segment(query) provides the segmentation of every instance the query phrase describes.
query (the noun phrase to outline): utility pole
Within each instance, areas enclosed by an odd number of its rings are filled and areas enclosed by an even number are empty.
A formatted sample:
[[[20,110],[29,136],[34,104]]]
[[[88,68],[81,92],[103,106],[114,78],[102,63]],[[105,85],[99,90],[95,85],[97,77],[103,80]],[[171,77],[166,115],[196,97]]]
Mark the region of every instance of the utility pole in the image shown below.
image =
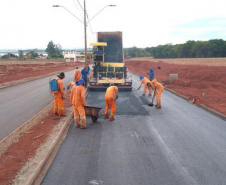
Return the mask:
[[[86,22],[86,5],[85,0],[84,1],[84,29],[85,43],[85,66],[87,66],[87,32],[86,25],[87,27]]]

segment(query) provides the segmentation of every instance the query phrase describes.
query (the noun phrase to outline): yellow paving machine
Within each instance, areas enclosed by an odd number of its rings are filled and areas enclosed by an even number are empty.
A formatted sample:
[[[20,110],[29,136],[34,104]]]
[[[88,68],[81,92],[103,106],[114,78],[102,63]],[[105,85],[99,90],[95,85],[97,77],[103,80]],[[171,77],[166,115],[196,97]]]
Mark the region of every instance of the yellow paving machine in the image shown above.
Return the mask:
[[[132,89],[132,76],[128,76],[127,74],[128,70],[124,62],[124,55],[122,41],[122,32],[98,32],[97,35],[97,41],[99,41],[95,43],[91,43],[90,46],[93,46],[93,50],[94,50],[92,55],[93,65],[93,71],[92,69],[93,74],[89,82],[89,89],[92,90],[98,90],[105,89],[110,86],[108,85],[112,83],[114,84],[114,85],[119,87],[119,90],[124,90],[131,91]]]

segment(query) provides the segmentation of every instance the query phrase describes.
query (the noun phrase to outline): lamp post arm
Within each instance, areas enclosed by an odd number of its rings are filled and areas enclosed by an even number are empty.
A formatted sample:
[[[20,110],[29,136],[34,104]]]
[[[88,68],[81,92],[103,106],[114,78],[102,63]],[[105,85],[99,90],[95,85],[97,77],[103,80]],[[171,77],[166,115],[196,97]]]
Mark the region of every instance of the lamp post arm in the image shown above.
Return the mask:
[[[83,24],[85,23],[81,20],[71,12],[66,8],[65,7],[60,5],[60,7],[64,8],[64,9],[70,13],[72,15]]]
[[[115,5],[107,5],[104,7],[97,13],[87,22],[87,24],[94,18],[102,11],[107,7],[110,6],[117,6]]]

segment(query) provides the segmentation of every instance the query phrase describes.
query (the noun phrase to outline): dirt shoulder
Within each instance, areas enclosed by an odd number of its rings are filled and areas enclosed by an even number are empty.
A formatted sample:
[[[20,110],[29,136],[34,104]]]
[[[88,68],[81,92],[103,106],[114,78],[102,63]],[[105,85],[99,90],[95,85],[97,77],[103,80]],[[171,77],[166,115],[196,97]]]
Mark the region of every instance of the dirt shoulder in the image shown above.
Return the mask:
[[[76,62],[77,63],[71,62],[41,62],[43,61],[37,62],[30,62],[11,61],[7,62],[0,62],[0,85],[2,86],[15,83],[20,83],[18,82],[23,81],[30,78],[31,79],[44,76],[49,74],[53,74],[58,72],[75,69],[76,66],[84,66],[84,63],[80,63]]]

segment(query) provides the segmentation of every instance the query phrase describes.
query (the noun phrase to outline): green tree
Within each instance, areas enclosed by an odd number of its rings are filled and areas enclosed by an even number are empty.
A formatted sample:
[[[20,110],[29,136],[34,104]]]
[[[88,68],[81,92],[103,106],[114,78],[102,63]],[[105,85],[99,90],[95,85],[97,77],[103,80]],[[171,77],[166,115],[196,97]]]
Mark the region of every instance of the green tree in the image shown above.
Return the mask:
[[[18,51],[19,59],[24,59],[24,55],[22,50],[20,50]]]
[[[28,52],[31,54],[31,59],[36,59],[34,58],[38,57],[38,53],[37,53],[33,51]]]
[[[47,46],[46,51],[47,52],[49,57],[54,58],[63,58],[63,56],[61,52],[62,52],[62,49],[60,45],[59,44],[57,45],[54,44],[53,41],[50,41]]]

